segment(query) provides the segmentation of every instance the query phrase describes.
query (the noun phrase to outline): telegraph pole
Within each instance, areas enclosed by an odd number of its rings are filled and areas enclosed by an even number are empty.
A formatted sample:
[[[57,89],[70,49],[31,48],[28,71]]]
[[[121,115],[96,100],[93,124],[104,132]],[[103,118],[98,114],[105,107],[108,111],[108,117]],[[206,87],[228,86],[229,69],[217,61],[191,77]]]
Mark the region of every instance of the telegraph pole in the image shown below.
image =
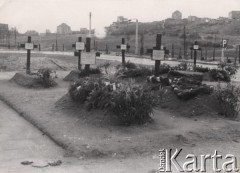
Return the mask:
[[[213,57],[213,61],[215,61],[215,53],[216,41],[216,34],[214,40],[214,44]]]
[[[186,59],[186,28],[184,24],[184,59]]]
[[[238,49],[239,51],[239,64],[240,62],[240,44]]]
[[[17,45],[17,42],[16,39],[17,41],[16,37],[17,33],[16,32],[16,27],[14,28],[14,32],[15,44],[15,49]]]
[[[90,11],[89,18],[89,36],[91,39],[91,16],[92,16]]]
[[[138,19],[136,19],[136,32],[135,45],[135,54],[138,55]]]
[[[56,45],[55,50],[58,51],[58,47],[57,38],[57,31],[56,34]]]
[[[174,44],[172,44],[172,58],[174,58],[174,52],[175,54],[174,49]]]

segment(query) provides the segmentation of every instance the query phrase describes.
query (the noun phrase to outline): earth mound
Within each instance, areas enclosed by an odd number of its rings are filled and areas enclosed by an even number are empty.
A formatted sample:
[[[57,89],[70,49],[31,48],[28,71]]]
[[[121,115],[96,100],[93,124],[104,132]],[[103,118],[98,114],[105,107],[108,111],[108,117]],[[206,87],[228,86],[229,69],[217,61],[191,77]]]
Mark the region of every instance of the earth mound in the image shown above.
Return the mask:
[[[32,74],[28,75],[30,74],[20,73],[16,73],[10,81],[14,82],[23,87],[30,88],[46,88],[45,83],[39,76],[35,74]],[[53,80],[49,81],[51,82],[51,86],[55,86],[58,84]]]

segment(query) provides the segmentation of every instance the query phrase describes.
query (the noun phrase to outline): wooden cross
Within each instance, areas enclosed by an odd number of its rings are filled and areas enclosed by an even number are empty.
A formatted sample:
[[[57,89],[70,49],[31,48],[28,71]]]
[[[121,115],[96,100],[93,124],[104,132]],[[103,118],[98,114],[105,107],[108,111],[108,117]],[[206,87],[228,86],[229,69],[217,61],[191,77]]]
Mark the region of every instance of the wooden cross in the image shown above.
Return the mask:
[[[125,54],[126,50],[130,48],[131,47],[127,44],[126,46],[125,41],[125,40],[126,39],[122,38],[122,44],[121,45],[117,45],[117,48],[122,50],[122,64],[125,64]]]
[[[85,48],[85,45],[83,41],[82,43],[82,37],[78,37],[78,42],[77,42],[71,46],[75,48],[74,56],[77,56],[78,58],[78,70],[81,70],[81,50],[82,52]]]
[[[156,41],[156,46],[151,49],[147,49],[147,53],[151,54],[152,60],[155,60],[155,75],[158,76],[159,76],[159,75],[161,60],[164,60],[165,58],[165,54],[168,54],[169,53],[169,49],[168,51],[165,46],[164,48],[161,44],[161,40],[162,36],[161,34],[157,34]]]
[[[91,37],[87,37],[86,40],[86,52],[89,52],[90,54],[91,50]],[[86,71],[90,70],[90,64],[86,64],[85,67],[85,69]]]
[[[27,43],[23,44],[20,45],[21,48],[25,48],[27,51],[27,60],[26,73],[29,74],[30,74],[31,70],[30,72],[30,64],[31,54],[31,50],[34,50],[34,48],[38,48],[38,45],[34,45],[31,41],[31,36],[28,36],[28,40]]]
[[[196,68],[197,51],[202,49],[200,48],[199,47],[199,46],[196,40],[194,44],[191,48],[190,48],[192,52],[193,49],[194,53],[194,72]]]

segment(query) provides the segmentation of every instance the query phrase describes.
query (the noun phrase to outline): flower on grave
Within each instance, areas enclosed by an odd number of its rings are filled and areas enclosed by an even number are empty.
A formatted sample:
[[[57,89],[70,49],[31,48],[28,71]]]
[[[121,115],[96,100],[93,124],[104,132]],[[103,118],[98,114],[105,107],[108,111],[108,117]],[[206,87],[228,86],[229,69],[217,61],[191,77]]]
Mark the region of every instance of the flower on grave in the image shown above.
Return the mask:
[[[107,86],[110,85],[110,82],[105,82],[103,83]]]
[[[116,89],[116,84],[114,82],[112,85],[113,91],[117,90]]]
[[[174,91],[178,91],[178,88],[176,87],[175,86]]]
[[[78,92],[81,88],[81,86],[78,86],[76,89]]]

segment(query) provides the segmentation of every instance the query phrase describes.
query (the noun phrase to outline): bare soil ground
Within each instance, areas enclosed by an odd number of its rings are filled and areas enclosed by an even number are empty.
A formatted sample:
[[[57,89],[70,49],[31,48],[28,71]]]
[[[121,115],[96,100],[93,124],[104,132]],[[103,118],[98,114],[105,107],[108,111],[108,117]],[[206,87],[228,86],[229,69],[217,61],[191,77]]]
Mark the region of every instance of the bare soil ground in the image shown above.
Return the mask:
[[[67,94],[69,83],[62,80],[76,64],[71,63],[67,64],[64,60],[58,59],[59,63],[62,67],[66,67],[68,71],[57,71],[58,77],[57,82],[59,86],[49,89],[29,89],[21,87],[9,81],[9,77],[15,73],[3,72],[0,73],[0,98],[6,101],[22,115],[32,122],[59,144],[68,149],[66,155],[74,155],[80,158],[104,158],[108,157],[119,158],[124,158],[132,156],[142,156],[146,157],[150,155],[157,154],[159,149],[164,148],[185,148],[189,151],[199,153],[201,147],[203,150],[205,145],[207,149],[218,148],[225,152],[224,144],[230,147],[228,151],[236,152],[240,148],[239,144],[240,140],[240,123],[237,121],[229,120],[218,115],[217,109],[215,109],[216,103],[214,99],[208,96],[201,96],[186,102],[180,101],[173,96],[169,96],[169,101],[161,105],[155,112],[153,118],[155,122],[145,124],[141,126],[136,125],[127,127],[118,125],[113,115],[105,113],[99,110],[95,110],[90,112],[86,111],[83,106],[73,103],[66,94]],[[18,70],[22,68],[17,65],[21,62],[7,64],[10,69]],[[38,69],[38,64],[43,58],[36,58],[32,63],[32,67]],[[43,63],[49,64],[48,57]],[[25,61],[19,58],[18,61]],[[55,66],[56,70],[60,69]]]

